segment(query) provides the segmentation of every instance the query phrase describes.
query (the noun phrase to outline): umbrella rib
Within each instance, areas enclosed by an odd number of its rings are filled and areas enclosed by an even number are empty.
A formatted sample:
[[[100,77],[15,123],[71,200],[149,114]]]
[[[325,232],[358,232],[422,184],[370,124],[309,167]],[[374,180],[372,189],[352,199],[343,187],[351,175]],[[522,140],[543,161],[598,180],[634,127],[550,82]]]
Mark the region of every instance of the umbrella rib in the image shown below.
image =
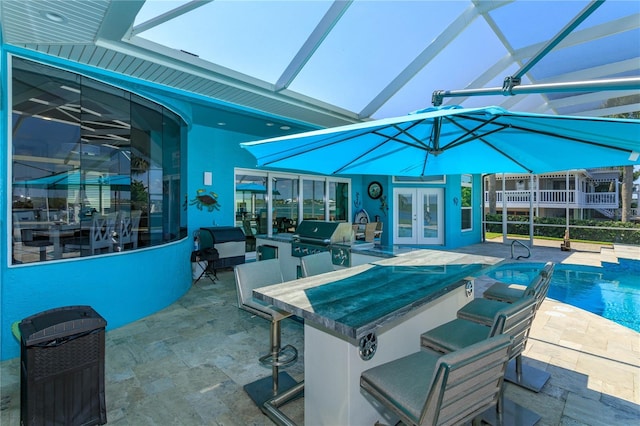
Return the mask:
[[[442,150],[443,151],[462,145],[477,139],[479,140],[514,163],[531,173],[534,172],[529,168],[491,143],[483,138],[487,136],[500,131],[511,126],[500,123],[497,123],[500,127],[489,131],[481,135],[474,134],[480,129],[489,124],[493,124],[497,117],[494,117],[490,120],[484,121],[479,125],[473,129],[469,130],[456,121],[450,120],[453,124],[468,133],[466,133],[451,143],[446,145]],[[463,116],[467,119],[477,120],[473,117]],[[471,134],[472,136],[462,140],[461,139]],[[426,158],[425,160],[425,168],[426,166]]]
[[[429,146],[408,132],[411,129],[424,121],[425,120],[419,120],[414,122],[408,127],[405,129],[399,127],[395,124],[373,131],[371,133],[386,139],[372,148],[332,172],[334,174],[339,173],[358,161],[359,160],[373,151],[390,141],[393,141],[407,146],[425,150],[429,153]],[[385,128],[394,128],[399,132],[392,136],[383,134],[378,131]],[[397,138],[401,134],[403,134],[417,143],[414,144]]]
[[[369,132],[365,131],[355,135],[350,135],[346,137],[334,140],[327,143],[317,142],[319,145],[302,152],[297,152],[286,155],[283,155],[289,150],[281,151],[275,154],[270,154],[271,157],[278,155],[278,157],[263,163],[264,167],[273,163],[293,158],[297,156],[321,149],[353,139],[360,137],[367,134],[374,134],[385,139],[368,150],[363,152],[352,160],[344,164],[331,173],[337,174],[373,151],[379,148],[388,142],[393,141],[421,149],[425,149],[428,147],[418,139],[406,132],[423,120],[411,124],[408,129],[403,129],[394,124]],[[396,138],[399,134],[404,134],[417,142],[417,145]],[[394,128],[399,133],[389,136],[379,132],[386,128]]]
[[[533,130],[525,128],[518,126],[511,126],[512,128],[520,130],[524,130],[543,135],[572,141],[588,145],[596,146],[608,149],[616,150],[629,153],[634,152],[626,148],[619,147],[610,145],[603,143],[588,140],[570,136],[566,135],[560,135],[545,131],[539,130]]]
[[[332,172],[332,174],[336,174],[339,173],[356,162],[370,153],[374,151],[389,141],[389,139],[386,140],[382,142],[381,142],[374,147],[371,148],[363,152],[359,155],[341,166],[337,169]]]
[[[269,154],[269,157],[273,157],[277,155],[278,157],[268,161],[264,161],[263,166],[267,166],[273,163],[289,159],[304,154],[317,150],[325,148],[329,146],[344,142],[348,140],[360,137],[368,133],[369,132],[363,132],[356,135],[352,135],[325,143],[321,140],[317,142],[320,145],[310,148],[303,152],[295,152],[290,154],[284,155],[289,151],[291,151],[299,147],[291,148],[275,153]]]
[[[497,123],[503,126],[496,131],[502,130],[506,128],[510,128],[514,129],[538,134],[585,144],[592,145],[604,148],[616,150],[629,153],[634,152],[626,148],[618,147],[602,143],[566,135],[561,135],[547,131],[541,130],[536,130],[516,125]],[[469,116],[464,117],[471,120],[480,121],[480,119]],[[562,117],[549,117],[547,118],[565,120]]]

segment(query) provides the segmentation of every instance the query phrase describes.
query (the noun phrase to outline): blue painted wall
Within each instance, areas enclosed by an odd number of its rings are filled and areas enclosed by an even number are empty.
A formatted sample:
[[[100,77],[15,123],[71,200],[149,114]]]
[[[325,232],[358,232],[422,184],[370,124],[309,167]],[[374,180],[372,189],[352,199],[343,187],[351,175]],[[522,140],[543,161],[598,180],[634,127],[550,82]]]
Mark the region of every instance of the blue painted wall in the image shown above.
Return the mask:
[[[90,305],[107,320],[109,329],[118,327],[162,309],[181,297],[191,286],[191,273],[190,256],[193,231],[201,227],[234,225],[235,221],[234,194],[234,168],[255,168],[255,159],[238,143],[257,139],[252,135],[227,131],[217,126],[215,117],[211,117],[211,123],[195,122],[191,103],[178,100],[175,89],[166,90],[122,76],[21,49],[0,45],[2,57],[0,120],[0,150],[3,160],[10,151],[7,139],[8,114],[6,53],[10,51],[35,60],[72,70],[125,88],[162,104],[180,114],[189,126],[182,178],[187,179],[187,193],[183,195],[187,204],[188,238],[165,246],[90,258],[58,261],[9,268],[10,256],[7,251],[10,247],[6,213],[0,214],[0,233],[2,244],[0,307],[0,360],[19,356],[19,345],[11,335],[10,328],[12,323],[32,314],[55,307],[84,304]],[[390,176],[349,176],[352,180],[352,202],[359,193],[360,208],[366,209],[372,221],[377,214],[385,225],[381,244],[390,245],[392,241],[393,184]],[[449,176],[445,185],[445,248],[453,248],[481,241],[481,188],[479,175],[474,177],[474,226],[471,232],[460,232],[460,208],[452,202],[455,195],[460,199],[460,177]],[[205,207],[201,210],[191,203],[200,189],[216,194],[220,209],[209,212]],[[381,210],[380,200],[371,200],[366,193],[368,184],[375,179],[382,183],[388,206],[386,213]],[[0,161],[1,211],[8,212],[7,161]],[[212,185],[204,186],[203,175],[205,171],[212,172],[213,180]],[[352,218],[357,210],[352,203]]]
[[[91,306],[108,321],[108,329],[121,326],[164,308],[182,296],[192,286],[190,257],[193,231],[201,227],[234,225],[234,167],[253,168],[256,159],[238,145],[241,141],[256,140],[255,136],[231,132],[215,127],[217,120],[211,116],[212,125],[194,122],[192,104],[178,99],[174,89],[166,90],[122,76],[18,48],[1,45],[2,61],[0,128],[0,153],[10,153],[7,137],[8,112],[6,55],[8,51],[28,58],[88,75],[137,93],[162,104],[180,115],[189,125],[186,145],[186,156],[183,160],[183,178],[187,180],[187,193],[182,195],[187,203],[188,237],[181,241],[164,246],[103,256],[10,267],[7,213],[0,214],[0,234],[2,238],[2,259],[0,269],[0,360],[19,356],[19,345],[10,332],[11,324],[33,314],[56,307],[87,304]],[[190,204],[199,189],[217,193],[220,210],[209,211]],[[10,188],[6,181],[7,161],[0,161],[0,186],[3,195]],[[213,173],[213,183],[210,187],[203,184],[203,174],[206,170]],[[1,212],[9,212],[8,195],[0,197]]]
[[[7,51],[17,52],[26,57],[79,72],[108,81],[115,82],[115,77],[97,70],[22,50],[1,45],[1,56],[2,66],[0,116],[0,151],[3,159],[0,163],[0,185],[2,196],[0,200],[0,232],[2,244],[0,271],[0,359],[5,360],[19,355],[19,344],[11,334],[11,324],[33,314],[57,307],[88,304],[107,320],[109,329],[115,328],[149,315],[169,305],[182,296],[191,286],[191,273],[190,254],[192,246],[189,238],[163,246],[102,256],[9,267],[11,242],[7,228],[10,189],[7,180],[7,158],[11,152],[7,137],[8,109],[7,88]],[[180,114],[190,124],[190,105],[176,101],[165,105]],[[197,144],[206,142],[198,139],[198,132],[191,127],[188,138],[195,134],[195,139],[188,149],[198,152]],[[138,86],[131,81],[124,79],[118,85],[134,91]],[[186,166],[182,174],[188,183],[196,179]]]
[[[227,131],[203,125],[194,124],[189,133],[188,152],[188,174],[189,178],[188,193],[189,204],[193,201],[198,190],[203,188],[207,193],[215,192],[221,210],[208,211],[205,207],[201,211],[194,205],[189,205],[188,214],[190,233],[201,227],[220,226],[235,226],[234,189],[235,176],[234,168],[254,168],[256,160],[249,152],[239,146],[240,142],[255,140],[255,136]],[[212,172],[213,179],[211,186],[205,186],[203,178],[205,171]]]
[[[57,307],[76,305],[90,305],[107,320],[109,329],[118,327],[153,313],[171,304],[185,293],[191,284],[191,267],[188,255],[191,249],[188,239],[167,245],[140,250],[79,259],[8,268],[3,264],[1,331],[2,360],[19,356],[19,345],[10,332],[10,324],[33,314]]]

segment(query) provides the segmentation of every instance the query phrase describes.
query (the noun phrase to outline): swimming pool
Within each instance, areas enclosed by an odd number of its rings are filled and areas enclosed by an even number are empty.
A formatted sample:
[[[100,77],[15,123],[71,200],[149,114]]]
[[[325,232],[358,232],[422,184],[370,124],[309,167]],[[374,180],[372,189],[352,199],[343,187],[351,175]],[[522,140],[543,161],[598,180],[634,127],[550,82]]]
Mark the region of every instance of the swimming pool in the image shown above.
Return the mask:
[[[618,264],[607,263],[600,267],[566,264],[556,264],[548,294],[548,297],[593,313],[640,332],[640,261],[620,259]],[[510,263],[500,265],[488,271],[486,275],[496,280],[521,284],[528,284],[545,264],[539,263]]]

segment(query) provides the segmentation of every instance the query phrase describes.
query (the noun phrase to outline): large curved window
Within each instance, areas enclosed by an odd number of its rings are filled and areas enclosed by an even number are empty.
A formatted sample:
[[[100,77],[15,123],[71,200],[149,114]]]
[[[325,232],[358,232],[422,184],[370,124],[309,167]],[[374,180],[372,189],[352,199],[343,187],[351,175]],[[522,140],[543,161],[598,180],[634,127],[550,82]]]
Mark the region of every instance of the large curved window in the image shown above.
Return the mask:
[[[186,218],[180,205],[180,193],[187,193],[182,188],[181,161],[186,132],[183,120],[175,114],[159,105],[131,93],[77,74],[19,58],[13,56],[11,85],[12,113],[11,155],[12,159],[12,264],[26,263],[135,249],[172,241],[186,236]]]

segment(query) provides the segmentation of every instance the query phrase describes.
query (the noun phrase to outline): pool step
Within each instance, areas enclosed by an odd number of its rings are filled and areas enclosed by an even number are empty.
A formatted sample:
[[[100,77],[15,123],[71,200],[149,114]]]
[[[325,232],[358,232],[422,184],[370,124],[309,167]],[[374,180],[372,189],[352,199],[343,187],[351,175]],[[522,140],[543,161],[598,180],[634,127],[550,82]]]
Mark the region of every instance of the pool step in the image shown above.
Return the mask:
[[[635,260],[640,260],[640,248],[636,245],[632,245],[614,244],[613,250],[617,258]]]
[[[605,247],[601,248],[600,254],[601,262],[606,263],[611,263],[618,264],[618,258],[616,254],[616,252],[614,248],[603,248]]]

